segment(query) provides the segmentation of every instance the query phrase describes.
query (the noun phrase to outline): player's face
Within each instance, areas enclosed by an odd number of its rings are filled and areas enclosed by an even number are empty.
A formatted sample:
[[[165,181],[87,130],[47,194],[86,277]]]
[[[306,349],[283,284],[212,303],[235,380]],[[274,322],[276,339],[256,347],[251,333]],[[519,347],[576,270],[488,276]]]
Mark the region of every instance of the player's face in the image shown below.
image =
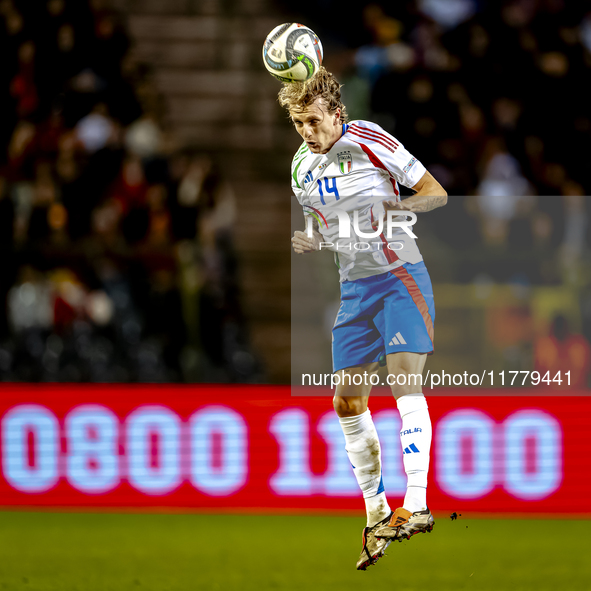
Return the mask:
[[[305,141],[312,152],[322,154],[327,153],[337,140],[341,137],[342,131],[342,125],[340,121],[340,108],[331,115],[327,110],[322,99],[318,99],[303,111],[291,112],[291,117],[296,129]]]

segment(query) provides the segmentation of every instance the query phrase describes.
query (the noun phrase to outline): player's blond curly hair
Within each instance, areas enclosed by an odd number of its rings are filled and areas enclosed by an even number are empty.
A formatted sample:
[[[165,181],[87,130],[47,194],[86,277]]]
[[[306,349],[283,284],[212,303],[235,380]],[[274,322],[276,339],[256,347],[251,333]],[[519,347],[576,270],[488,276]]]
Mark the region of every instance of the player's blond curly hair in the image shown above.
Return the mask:
[[[286,83],[279,92],[278,96],[278,100],[281,106],[285,108],[290,112],[302,112],[319,98],[323,99],[328,112],[331,114],[340,108],[341,112],[340,117],[340,122],[345,124],[348,120],[348,115],[345,107],[341,100],[341,86],[332,73],[328,72],[322,65],[317,72],[309,79],[303,82],[298,82]]]

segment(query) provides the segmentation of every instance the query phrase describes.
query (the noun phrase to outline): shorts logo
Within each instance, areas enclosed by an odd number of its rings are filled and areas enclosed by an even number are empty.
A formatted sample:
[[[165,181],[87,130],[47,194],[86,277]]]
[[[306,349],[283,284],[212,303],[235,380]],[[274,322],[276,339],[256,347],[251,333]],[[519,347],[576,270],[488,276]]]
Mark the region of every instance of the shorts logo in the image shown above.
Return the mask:
[[[407,343],[399,331],[392,339],[389,344],[389,346],[406,345]]]
[[[413,157],[407,164],[403,169],[403,172],[407,174],[417,161],[416,158]]]
[[[337,153],[337,158],[340,171],[343,174],[349,174],[352,170],[352,156],[350,151],[346,151]]]

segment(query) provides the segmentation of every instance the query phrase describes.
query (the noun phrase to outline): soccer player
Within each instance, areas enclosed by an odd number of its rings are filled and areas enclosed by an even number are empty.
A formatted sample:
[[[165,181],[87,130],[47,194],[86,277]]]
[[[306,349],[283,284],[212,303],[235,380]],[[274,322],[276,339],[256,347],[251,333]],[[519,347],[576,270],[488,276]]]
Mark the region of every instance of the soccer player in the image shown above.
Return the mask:
[[[314,233],[296,231],[292,239],[293,250],[300,255],[328,248],[334,250],[341,281],[341,303],[333,329],[333,371],[341,378],[334,397],[334,408],[340,420],[346,442],[346,450],[365,501],[368,522],[363,532],[363,548],[356,568],[362,570],[376,563],[392,540],[408,539],[415,534],[432,530],[434,521],[425,501],[432,429],[427,405],[420,382],[406,376],[422,374],[427,355],[433,352],[433,326],[435,314],[431,281],[416,242],[401,226],[388,239],[380,229],[390,209],[405,212],[427,212],[447,204],[447,193],[418,160],[409,153],[400,142],[377,125],[367,121],[348,121],[345,107],[341,101],[340,85],[333,75],[322,68],[307,82],[286,84],[279,93],[279,103],[288,110],[296,130],[304,140],[292,162],[292,189],[306,215],[314,218]],[[368,406],[371,383],[353,376],[376,373],[384,355],[389,375],[398,377],[392,389],[402,421],[400,433],[407,484],[403,506],[391,512],[382,481],[380,443]],[[351,221],[357,213],[359,235],[349,238],[339,235],[340,220],[337,208],[348,213]],[[401,201],[399,183],[415,191],[413,196]],[[379,233],[377,238],[357,240],[362,233]]]

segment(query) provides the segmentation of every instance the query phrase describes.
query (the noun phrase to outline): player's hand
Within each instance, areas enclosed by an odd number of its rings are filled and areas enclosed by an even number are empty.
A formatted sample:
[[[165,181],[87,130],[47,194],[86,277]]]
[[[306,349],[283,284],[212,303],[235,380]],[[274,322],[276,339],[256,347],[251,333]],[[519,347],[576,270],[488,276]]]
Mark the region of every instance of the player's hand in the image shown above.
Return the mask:
[[[311,239],[305,232],[300,231],[296,231],[291,240],[293,249],[296,254],[306,254],[320,250],[321,237],[316,231]]]

